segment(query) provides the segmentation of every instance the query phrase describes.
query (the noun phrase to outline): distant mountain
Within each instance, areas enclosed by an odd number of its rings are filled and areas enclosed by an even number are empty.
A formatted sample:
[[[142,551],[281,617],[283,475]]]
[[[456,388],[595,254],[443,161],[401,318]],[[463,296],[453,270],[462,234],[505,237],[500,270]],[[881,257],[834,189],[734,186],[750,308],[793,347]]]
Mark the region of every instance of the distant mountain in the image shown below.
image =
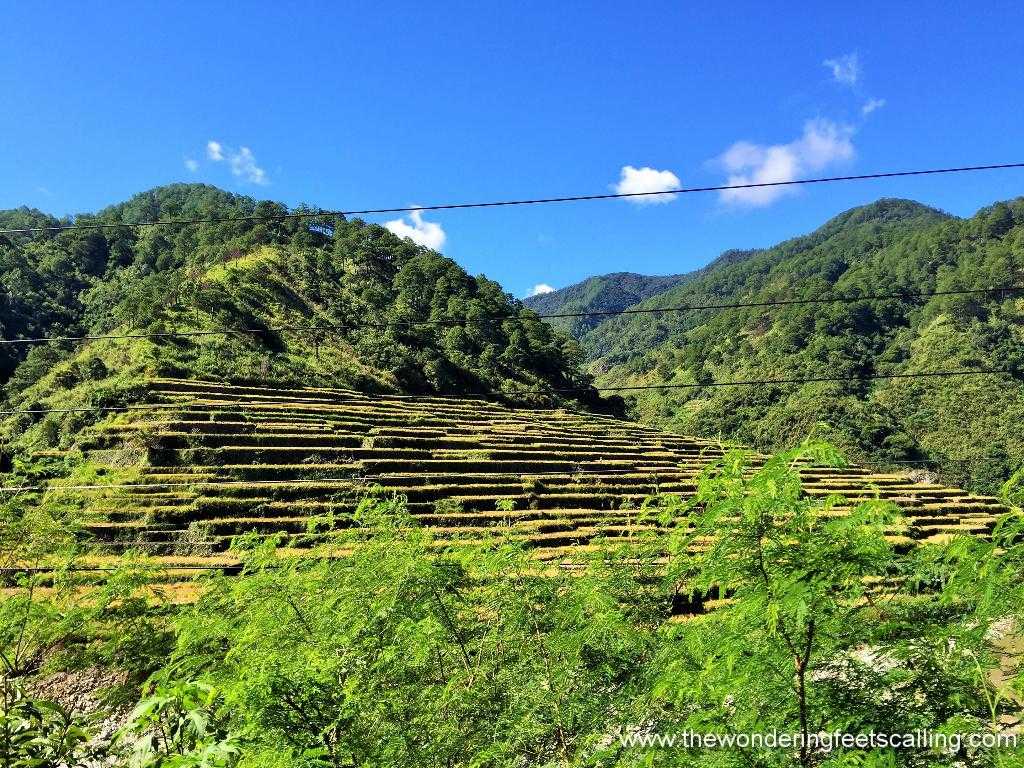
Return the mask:
[[[831,435],[852,457],[941,470],[949,481],[991,491],[1024,461],[1024,325],[1024,293],[1012,293],[783,305],[611,317],[583,333],[580,340],[599,385],[610,387],[671,383],[683,387],[625,392],[633,416],[689,435],[724,438],[769,449],[793,443],[821,423],[831,427]],[[969,219],[959,219],[909,200],[886,199],[842,213],[812,233],[758,251],[730,252],[709,266],[640,302],[635,308],[759,302],[851,295],[929,292],[1024,284],[1024,202],[1023,198],[985,208]],[[1016,368],[1017,374],[936,378],[856,379],[884,374],[977,368]],[[725,381],[822,378],[832,376],[851,380],[751,386],[700,386]]]
[[[577,313],[582,312],[617,312],[677,286],[691,278],[689,274],[661,276],[651,276],[628,272],[618,272],[592,277],[556,291],[526,298],[522,301],[527,307],[541,314]],[[552,325],[565,331],[578,338],[604,321],[606,317],[597,316],[581,318],[555,318],[550,321]]]

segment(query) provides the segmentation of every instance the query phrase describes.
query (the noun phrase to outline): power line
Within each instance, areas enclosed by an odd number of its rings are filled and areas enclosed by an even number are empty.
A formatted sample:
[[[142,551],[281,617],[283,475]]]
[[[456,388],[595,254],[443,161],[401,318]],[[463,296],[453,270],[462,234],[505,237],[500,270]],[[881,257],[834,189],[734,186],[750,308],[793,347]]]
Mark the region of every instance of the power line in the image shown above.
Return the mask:
[[[496,322],[595,317],[601,316],[638,315],[743,308],[754,308],[835,303],[855,303],[863,301],[898,300],[970,295],[1015,293],[1024,291],[1024,286],[999,286],[990,288],[922,292],[903,292],[728,303],[593,311],[566,313],[539,313],[534,316],[496,315],[473,318],[396,321],[385,323],[371,323],[345,322],[330,326],[322,325],[290,325],[261,328],[222,329],[201,331],[170,331],[139,333],[71,336],[36,337],[21,339],[0,339],[0,345],[14,345],[35,343],[138,339],[142,338],[201,337],[220,335],[257,335],[290,331],[325,333],[354,329],[373,329],[384,330],[395,326],[410,327],[425,325],[456,326]]]
[[[21,492],[138,489],[190,487],[219,487],[245,485],[251,487],[274,487],[301,484],[320,484],[343,483],[351,485],[369,481],[388,480],[392,481],[404,479],[401,474],[325,478],[301,478],[286,480],[219,480],[142,483],[63,485],[45,485],[0,487],[0,492],[14,493]],[[659,471],[646,472],[641,470],[612,468],[604,471],[577,472],[573,471],[525,472],[457,473],[459,477],[485,477],[496,481],[504,477],[517,478],[550,477],[604,477],[631,474],[657,479]],[[425,471],[417,473],[416,477],[440,476],[445,473]],[[403,489],[398,486],[384,489],[401,493]],[[664,471],[679,472],[678,468]]]
[[[924,298],[995,293],[1010,293],[1024,291],[1024,286],[1004,286],[992,288],[923,292],[899,292],[884,294],[870,294],[766,301],[700,305],[685,305],[665,307],[639,308],[629,308],[620,310],[595,311],[575,313],[539,314],[540,318],[567,318],[597,316],[648,314],[739,308],[756,308],[827,303],[854,303],[865,301]]]
[[[915,378],[938,378],[975,375],[1017,374],[1015,369],[971,369],[969,370],[935,371],[911,373],[883,373],[848,376],[828,376],[801,378],[721,381],[687,384],[659,384],[609,387],[595,386],[597,391],[632,391],[670,389],[689,389],[709,387],[746,386],[768,386],[772,385],[877,380]],[[556,389],[555,392],[580,392],[588,390],[576,388],[577,389]]]
[[[271,214],[173,220],[157,220],[129,223],[105,223],[73,224],[5,229],[0,230],[0,234],[22,234],[93,229],[110,229],[167,225],[185,225],[268,221],[376,214],[517,206],[627,198],[638,198],[656,195],[671,195],[770,187],[776,187],[850,181],[1022,168],[1024,163],[1003,163],[996,164],[825,177],[781,181],[680,188],[651,192],[612,193],[480,202],[361,209],[357,210],[324,210]]]
[[[45,573],[68,572],[114,572],[121,569],[117,567],[107,566],[74,566],[61,569],[57,567],[16,567],[0,567],[0,574]],[[157,571],[186,570],[204,571],[219,570],[227,572],[240,572],[243,567],[243,563],[225,563],[225,564],[205,566],[190,564],[166,564],[143,569]]]
[[[761,386],[831,382],[844,382],[895,379],[934,378],[981,375],[1016,375],[1019,371],[1013,368],[986,368],[908,373],[881,373],[846,376],[826,376],[799,378],[716,381],[701,383],[666,383],[625,386],[605,386],[554,388],[544,391],[519,393],[525,395],[568,394],[572,393],[633,391],[738,386]],[[122,406],[105,406],[40,409],[14,409],[0,410],[0,415],[39,414],[85,412],[121,412],[154,409],[187,409],[285,407],[291,408],[304,407],[345,406],[351,400],[283,401],[263,401],[249,402],[226,400],[221,402],[157,403]],[[493,398],[494,393],[455,393],[447,395],[384,394],[377,397],[386,400],[450,400],[469,399],[483,401]],[[356,401],[370,399],[369,394],[351,399]]]

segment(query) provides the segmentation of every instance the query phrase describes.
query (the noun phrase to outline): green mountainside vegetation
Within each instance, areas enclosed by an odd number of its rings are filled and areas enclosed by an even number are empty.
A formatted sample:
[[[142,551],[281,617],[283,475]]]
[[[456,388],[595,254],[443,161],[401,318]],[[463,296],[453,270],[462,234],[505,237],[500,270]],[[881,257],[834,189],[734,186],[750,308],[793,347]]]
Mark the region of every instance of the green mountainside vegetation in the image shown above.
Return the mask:
[[[729,250],[700,269],[682,274],[663,276],[653,276],[627,272],[620,272],[592,277],[558,290],[528,297],[522,303],[542,315],[599,312],[619,312],[691,281],[711,271],[746,259],[758,251]],[[552,318],[547,321],[555,327],[565,331],[577,339],[607,320],[610,316],[599,315],[579,318]]]
[[[948,481],[992,492],[1024,462],[1024,292],[999,293],[660,313],[606,319],[580,339],[600,385],[707,384],[717,381],[865,376],[976,368],[1008,369],[1007,375],[726,387],[700,387],[632,392],[627,397],[634,417],[688,434],[724,438],[770,450],[792,444],[820,422],[832,426],[832,438],[850,455],[884,464],[939,470]],[[939,292],[1024,284],[1024,198],[997,204],[964,221],[907,200],[886,199],[839,215],[812,234],[714,265],[697,276],[635,305],[639,308],[778,301],[871,294]]]
[[[524,305],[543,315],[549,314],[620,311],[685,282],[690,275],[650,276],[627,272],[621,272],[593,277],[558,290],[529,297],[523,300]],[[552,318],[549,322],[554,326],[567,331],[577,337],[600,324],[605,318],[600,316],[577,318]]]
[[[701,473],[690,494],[654,493],[633,514],[662,522],[662,531],[603,538],[546,568],[500,524],[474,541],[444,541],[438,528],[420,525],[402,497],[369,493],[357,506],[350,550],[322,547],[297,555],[276,539],[236,536],[231,553],[242,561],[234,572],[193,577],[191,600],[174,600],[153,578],[168,577],[157,562],[128,557],[105,575],[79,572],[75,552],[44,576],[30,570],[5,586],[0,601],[0,761],[18,768],[107,765],[119,768],[264,768],[589,766],[699,768],[1021,768],[1023,751],[1009,741],[1022,715],[1020,674],[1009,631],[1024,615],[1020,522],[1007,516],[987,538],[964,535],[902,547],[890,534],[903,521],[898,507],[879,498],[849,506],[836,497],[807,495],[798,465],[841,465],[833,448],[809,443],[763,462],[739,450],[719,457]],[[0,533],[5,571],[65,532],[46,523],[45,506],[3,520]],[[860,736],[934,733],[934,745],[813,742],[816,734]],[[761,745],[727,740],[773,733],[791,740]],[[79,690],[95,697],[83,708]]]
[[[0,346],[0,376],[9,403],[40,395],[40,388],[68,388],[84,380],[102,381],[115,373],[124,380],[139,374],[328,385],[369,391],[494,393],[537,402],[553,402],[556,389],[588,388],[577,345],[553,331],[488,278],[470,276],[451,260],[396,237],[382,227],[330,217],[283,218],[284,206],[230,194],[209,186],[179,184],[151,190],[92,216],[77,216],[75,224],[223,218],[242,218],[231,222],[94,229],[0,236],[0,335],[3,339],[230,329],[248,332],[128,340]],[[63,223],[36,210],[0,211],[0,228],[51,227]],[[508,322],[476,322],[477,317],[509,316]]]

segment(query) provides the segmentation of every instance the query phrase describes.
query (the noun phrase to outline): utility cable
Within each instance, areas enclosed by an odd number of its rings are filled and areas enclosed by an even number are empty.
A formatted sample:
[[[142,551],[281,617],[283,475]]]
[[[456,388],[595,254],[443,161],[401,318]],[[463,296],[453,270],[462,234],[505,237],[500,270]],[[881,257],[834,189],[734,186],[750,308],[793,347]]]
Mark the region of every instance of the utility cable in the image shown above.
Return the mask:
[[[356,210],[327,210],[305,211],[276,214],[249,215],[172,220],[166,219],[137,222],[66,224],[32,227],[0,229],[0,235],[83,230],[110,229],[173,225],[189,225],[288,220],[328,217],[399,213],[518,206],[631,198],[641,198],[657,195],[672,195],[760,188],[781,187],[851,181],[1024,168],[1024,163],[1000,163],[994,164],[849,175],[778,181],[681,188],[647,192],[611,193],[478,202],[375,208]]]
[[[73,342],[151,338],[200,337],[223,335],[258,335],[293,331],[326,334],[348,330],[367,329],[386,330],[393,327],[444,326],[470,325],[511,321],[525,322],[540,319],[555,319],[639,315],[744,308],[764,308],[768,307],[889,300],[910,300],[924,298],[989,294],[1002,294],[1024,292],[1024,286],[1001,286],[990,288],[919,292],[903,292],[745,302],[634,308],[566,313],[540,313],[526,316],[516,315],[496,315],[479,317],[404,321],[400,320],[383,323],[344,322],[333,325],[289,325],[260,328],[221,329],[198,331],[173,331],[63,336],[34,337],[21,339],[0,339],[0,345],[13,345],[58,342]]]

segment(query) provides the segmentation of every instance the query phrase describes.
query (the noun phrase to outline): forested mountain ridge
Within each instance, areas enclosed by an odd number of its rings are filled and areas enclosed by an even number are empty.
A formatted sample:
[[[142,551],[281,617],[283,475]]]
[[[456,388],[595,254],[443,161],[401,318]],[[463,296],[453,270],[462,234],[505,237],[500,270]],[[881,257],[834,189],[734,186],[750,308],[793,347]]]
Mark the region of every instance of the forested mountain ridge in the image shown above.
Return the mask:
[[[1004,368],[1018,372],[997,376],[830,382],[751,387],[700,387],[644,391],[628,398],[635,416],[688,434],[723,437],[769,449],[790,443],[821,422],[833,427],[832,437],[854,456],[888,462],[916,462],[941,470],[953,481],[991,491],[1024,461],[1024,376],[1024,292],[759,307],[625,316],[606,320],[581,339],[600,385],[703,384],[719,381],[858,376],[968,368]],[[908,200],[884,199],[839,215],[814,232],[707,270],[701,275],[636,305],[649,308],[877,294],[937,292],[1024,284],[1024,198],[992,205],[968,219],[958,219]]]
[[[686,274],[663,276],[652,276],[629,272],[618,272],[592,277],[558,290],[529,297],[523,300],[524,305],[543,315],[548,314],[595,312],[615,312],[620,311],[685,282],[690,276]],[[600,316],[579,318],[551,318],[550,323],[578,338],[607,318]]]
[[[768,725],[786,733],[809,722],[883,732],[972,727],[971,734],[991,733],[988,721],[1018,723],[1019,704],[994,705],[987,681],[1014,672],[1017,660],[1003,649],[1020,611],[1016,515],[1008,504],[934,482],[847,465],[831,446],[810,441],[772,458],[559,404],[560,386],[587,386],[576,345],[485,278],[471,278],[451,261],[360,221],[279,219],[273,222],[124,228],[7,240],[1,248],[4,338],[109,332],[114,338],[53,342],[7,358],[6,415],[0,430],[0,519],[5,571],[0,627],[7,736],[19,765],[193,766],[309,768],[313,765],[637,765],[653,752],[620,739],[627,734],[677,733],[723,723],[754,733]],[[858,312],[797,313],[793,331],[772,311],[659,331],[667,341],[695,342],[669,370],[646,370],[643,355],[614,365],[626,379],[686,375],[687,354],[705,354],[701,376],[747,373],[734,358],[807,369],[846,358],[813,355],[888,338],[889,327],[941,329],[961,321],[948,307],[917,320],[918,309],[868,304]],[[701,279],[727,286],[800,263],[811,278],[835,259],[836,280],[881,249],[906,267],[896,207],[945,226],[942,216],[902,205],[848,218],[825,234],[720,262]],[[793,404],[765,387],[750,402],[713,401],[717,391],[696,390],[693,428],[715,433],[760,427],[811,428],[790,413],[847,427],[875,417],[876,405],[814,389]],[[985,220],[977,239],[990,273],[964,275],[980,282],[1019,263],[1019,204]],[[218,190],[182,187],[154,190],[155,210],[114,211],[135,220],[224,210]],[[914,366],[978,364],[976,351],[954,355],[961,338],[944,331],[924,344],[907,330],[906,353]],[[999,316],[977,348],[1012,351],[1022,306],[983,302],[987,318]],[[929,399],[928,384],[906,383],[921,424],[948,431],[962,404]],[[1018,426],[1020,413],[1009,401],[988,403],[980,430]],[[885,450],[904,449],[883,426],[865,435]],[[893,662],[879,673],[860,657],[868,645]],[[799,633],[800,651],[779,635],[774,617]],[[795,291],[782,274],[764,290]],[[506,400],[448,395],[482,390]],[[975,236],[950,229],[957,248]],[[255,207],[229,196],[243,217]],[[50,222],[29,211],[9,217]],[[928,227],[913,243],[929,249]]]
[[[154,189],[74,222],[114,224],[156,220],[239,219],[214,223],[127,227],[0,235],[0,339],[232,329],[245,332],[196,336],[9,345],[0,346],[0,376],[8,403],[21,402],[70,385],[151,375],[286,382],[392,392],[496,393],[527,402],[560,399],[553,390],[588,386],[576,343],[555,332],[490,279],[470,276],[452,260],[395,236],[382,227],[336,217],[284,218],[285,206],[236,195],[209,186],[178,184]],[[0,228],[46,227],[64,223],[37,210],[0,211]],[[507,322],[473,322],[484,316],[510,316]]]
[[[620,312],[683,285],[709,272],[747,259],[759,251],[734,249],[725,252],[701,268],[685,273],[663,276],[654,276],[628,272],[618,272],[592,277],[558,290],[529,297],[523,300],[524,305],[542,315],[599,312]],[[548,323],[578,339],[613,315],[596,315],[587,317],[549,318]]]
[[[703,303],[713,303],[757,290],[771,282],[775,291],[786,291],[791,285],[807,283],[806,290],[828,291],[832,277],[845,268],[841,262],[823,254],[863,247],[862,239],[869,235],[876,246],[906,227],[925,226],[950,218],[940,212],[910,201],[881,200],[873,204],[840,214],[809,235],[793,238],[771,248],[727,252],[703,269],[684,285],[674,287],[630,308],[661,308]],[[590,359],[599,359],[605,364],[618,364],[645,354],[649,349],[662,341],[666,332],[694,322],[695,313],[665,313],[648,316],[611,318],[605,328],[588,334],[584,345]]]

